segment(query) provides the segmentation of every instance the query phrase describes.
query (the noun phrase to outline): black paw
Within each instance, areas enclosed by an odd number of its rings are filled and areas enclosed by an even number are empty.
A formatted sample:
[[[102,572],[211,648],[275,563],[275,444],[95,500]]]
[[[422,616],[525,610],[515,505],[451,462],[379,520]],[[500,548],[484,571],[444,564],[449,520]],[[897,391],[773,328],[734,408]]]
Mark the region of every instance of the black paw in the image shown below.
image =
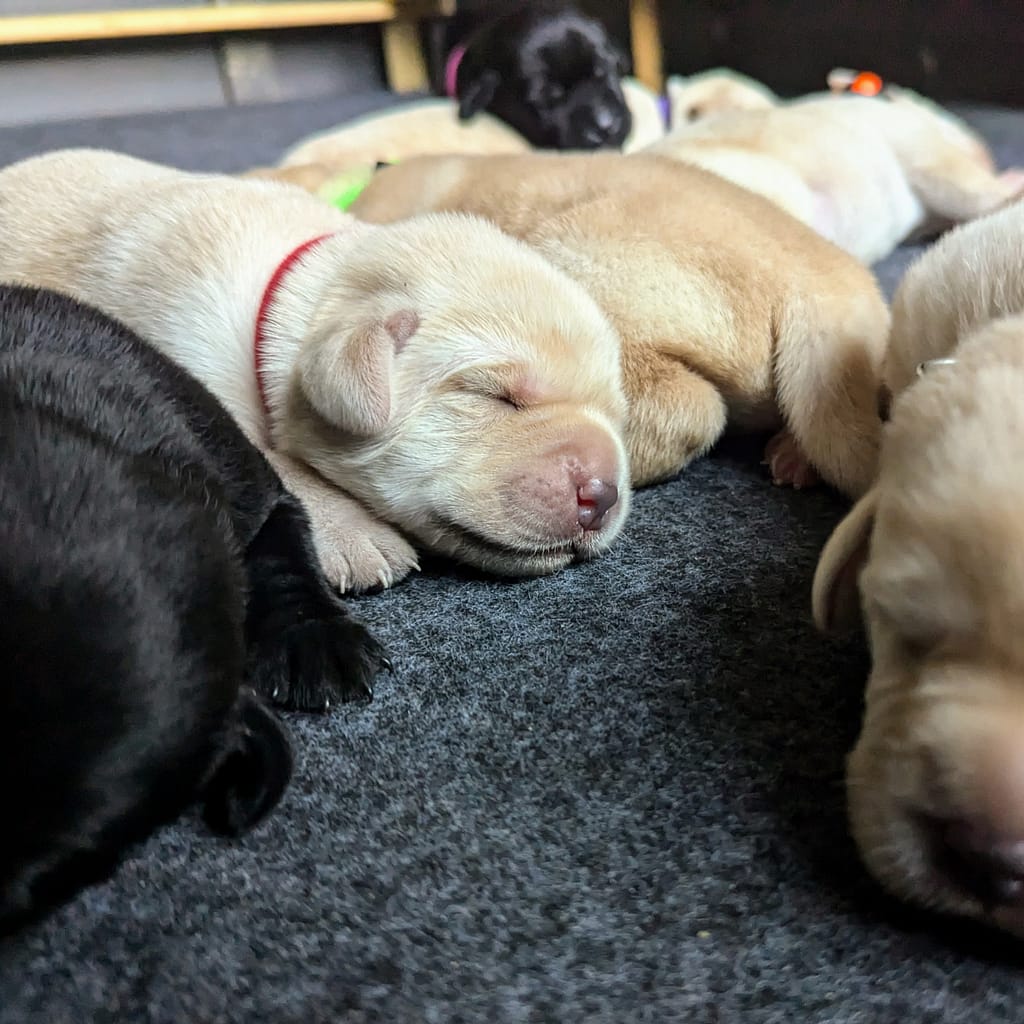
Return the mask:
[[[374,679],[382,669],[391,669],[391,664],[379,643],[363,625],[342,614],[335,616],[296,621],[273,635],[256,638],[249,646],[249,681],[252,686],[276,704],[287,709],[307,711],[327,712],[335,703],[372,700]]]

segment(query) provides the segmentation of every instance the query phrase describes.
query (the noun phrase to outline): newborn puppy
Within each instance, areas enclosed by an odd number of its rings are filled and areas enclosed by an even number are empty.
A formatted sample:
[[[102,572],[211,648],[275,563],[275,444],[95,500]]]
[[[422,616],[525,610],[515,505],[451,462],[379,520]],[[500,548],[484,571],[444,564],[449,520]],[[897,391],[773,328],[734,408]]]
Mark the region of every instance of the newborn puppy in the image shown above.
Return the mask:
[[[455,101],[432,97],[374,113],[298,141],[284,154],[277,166],[250,169],[246,176],[292,183],[344,209],[355,188],[380,163],[396,163],[411,156],[437,154],[505,154],[529,152],[532,148],[525,138],[497,118],[482,112],[465,121],[459,119]],[[632,129],[623,143],[623,151],[632,151],[651,144],[666,134],[661,99],[634,79],[625,78],[621,84],[632,115]]]
[[[235,836],[255,825],[278,802],[291,773],[290,743],[264,697],[288,707],[321,709],[333,700],[366,695],[381,658],[379,648],[328,588],[314,557],[307,523],[299,505],[205,389],[121,325],[70,299],[47,291],[4,286],[0,288],[0,609],[0,776],[5,780],[3,841],[0,845],[0,932],[13,930],[113,871],[126,849],[198,801],[212,830]]]
[[[981,138],[956,116],[910,91],[890,84],[876,97],[840,93],[815,94],[772,106],[768,92],[751,107],[749,86],[712,77],[711,83],[730,84],[725,96],[738,95],[741,109],[723,109],[690,123],[676,122],[671,133],[645,150],[699,166],[765,196],[864,263],[875,263],[913,235],[933,233],[990,211],[1016,195],[1024,185],[1024,173],[1013,170],[997,174],[991,155]]]
[[[878,480],[827,541],[814,580],[814,614],[821,629],[843,624],[862,611],[873,655],[862,732],[848,762],[848,801],[853,833],[868,868],[893,893],[926,907],[972,917],[1024,936],[1024,652],[1020,624],[1024,601],[1024,474],[1024,246],[1024,206],[1018,204],[953,231],[916,263],[897,292],[886,377],[894,396],[883,442]]]
[[[620,79],[627,69],[625,57],[609,39],[602,25],[565,3],[548,2],[521,5],[518,9],[487,22],[450,54],[447,70],[447,92],[459,101],[459,116],[465,120],[485,110],[506,122],[536,148],[565,149],[619,148],[630,133],[631,117]]]
[[[442,98],[428,98],[373,113],[300,140],[283,155],[276,168],[262,168],[249,173],[292,181],[313,192],[332,178],[363,165],[371,167],[379,162],[390,163],[425,153],[513,153],[530,151],[529,143],[501,120],[488,114],[480,114],[467,121],[460,120],[455,102]]]
[[[113,153],[82,150],[50,153],[0,170],[0,277],[67,290],[122,320],[206,383],[305,505],[311,517],[318,553],[331,582],[343,589],[392,584],[416,564],[415,552],[398,527],[427,547],[493,571],[515,575],[548,573],[606,550],[621,530],[629,505],[629,476],[620,432],[625,414],[617,340],[609,323],[585,292],[533,251],[485,222],[468,217],[432,216],[385,228],[367,226],[290,185],[218,175],[189,174]]]
[[[698,169],[661,157],[613,154],[531,155],[503,157],[421,157],[379,170],[351,208],[356,215],[383,224],[426,210],[453,210],[483,215],[529,244],[582,285],[603,309],[621,337],[624,380],[630,411],[626,436],[633,482],[638,485],[670,477],[713,445],[727,427],[743,430],[783,429],[766,453],[776,481],[801,486],[815,480],[814,471],[848,494],[859,495],[873,480],[880,424],[877,413],[878,375],[888,327],[888,313],[872,275],[857,262],[760,197]],[[580,373],[590,370],[589,353],[579,352]]]
[[[725,111],[763,109],[777,105],[780,101],[774,93],[760,82],[725,68],[704,71],[687,77],[675,75],[666,80],[666,91],[669,103],[671,126],[686,125]]]

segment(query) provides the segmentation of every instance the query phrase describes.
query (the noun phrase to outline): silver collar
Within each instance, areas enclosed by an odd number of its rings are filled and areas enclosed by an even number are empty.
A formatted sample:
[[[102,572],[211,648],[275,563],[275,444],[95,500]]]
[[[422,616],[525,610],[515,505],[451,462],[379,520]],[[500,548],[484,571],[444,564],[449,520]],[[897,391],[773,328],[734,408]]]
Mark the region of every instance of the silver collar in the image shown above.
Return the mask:
[[[925,361],[918,364],[916,368],[916,374],[918,377],[922,376],[934,367],[955,365],[959,360],[951,357],[944,357]]]

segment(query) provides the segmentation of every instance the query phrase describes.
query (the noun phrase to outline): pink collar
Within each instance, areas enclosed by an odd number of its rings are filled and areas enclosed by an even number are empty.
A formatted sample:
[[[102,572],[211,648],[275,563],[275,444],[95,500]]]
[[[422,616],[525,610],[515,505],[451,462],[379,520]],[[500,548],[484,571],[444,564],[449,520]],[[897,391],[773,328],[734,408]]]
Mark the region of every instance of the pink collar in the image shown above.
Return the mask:
[[[269,420],[270,411],[263,376],[267,319],[270,306],[283,279],[288,272],[305,253],[320,242],[330,237],[332,233],[327,233],[306,241],[289,253],[278,266],[271,277],[262,296],[255,323],[254,342],[254,359],[256,382],[263,414]]]
[[[457,98],[457,77],[459,66],[466,52],[465,44],[454,47],[449,55],[445,67],[444,79],[446,96],[450,98]]]

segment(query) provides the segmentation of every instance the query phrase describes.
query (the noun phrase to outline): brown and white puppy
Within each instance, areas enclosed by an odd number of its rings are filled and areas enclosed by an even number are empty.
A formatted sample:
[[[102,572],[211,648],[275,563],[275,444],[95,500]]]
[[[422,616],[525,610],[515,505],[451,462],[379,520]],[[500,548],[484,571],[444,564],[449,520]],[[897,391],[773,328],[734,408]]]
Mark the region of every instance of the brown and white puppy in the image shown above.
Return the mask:
[[[618,533],[629,506],[628,469],[619,431],[625,416],[616,335],[584,290],[524,245],[475,218],[434,215],[390,228],[371,228],[290,186],[218,175],[189,174],[113,153],[77,149],[30,159],[0,171],[0,279],[46,286],[73,294],[121,320],[205,382],[272,462],[310,512],[319,553],[330,578],[342,588],[394,583],[415,564],[416,555],[396,526],[424,546],[499,573],[542,574],[604,551]]]
[[[717,84],[727,91],[718,97],[718,110],[691,123],[676,122],[672,132],[647,150],[700,166],[767,197],[866,264],[878,261],[909,236],[967,221],[1001,205],[1024,187],[1024,172],[997,173],[985,143],[956,116],[908,90],[889,85],[879,97],[868,97],[844,93],[816,94],[773,105],[767,91],[752,108],[750,86],[721,74],[700,83],[705,91]],[[726,109],[734,92],[738,108]]]
[[[916,263],[897,292],[887,376],[895,397],[883,440],[878,481],[836,530],[822,553],[814,583],[814,614],[821,629],[849,622],[861,609],[873,656],[862,731],[848,762],[848,801],[853,833],[869,870],[893,893],[926,907],[979,919],[1024,936],[1024,641],[1020,627],[1024,606],[1024,402],[1024,205],[1018,204],[953,231]]]
[[[766,201],[711,174],[668,159],[647,156],[531,154],[523,157],[420,157],[379,171],[351,209],[358,216],[383,224],[433,209],[481,214],[528,243],[590,291],[621,336],[623,373],[630,412],[627,439],[634,484],[644,484],[671,476],[709,449],[726,429],[785,429],[768,452],[777,481],[800,484],[813,480],[807,462],[830,483],[855,496],[873,479],[880,425],[877,414],[878,377],[889,317],[873,277],[857,262]],[[588,355],[579,353],[581,373]]]

